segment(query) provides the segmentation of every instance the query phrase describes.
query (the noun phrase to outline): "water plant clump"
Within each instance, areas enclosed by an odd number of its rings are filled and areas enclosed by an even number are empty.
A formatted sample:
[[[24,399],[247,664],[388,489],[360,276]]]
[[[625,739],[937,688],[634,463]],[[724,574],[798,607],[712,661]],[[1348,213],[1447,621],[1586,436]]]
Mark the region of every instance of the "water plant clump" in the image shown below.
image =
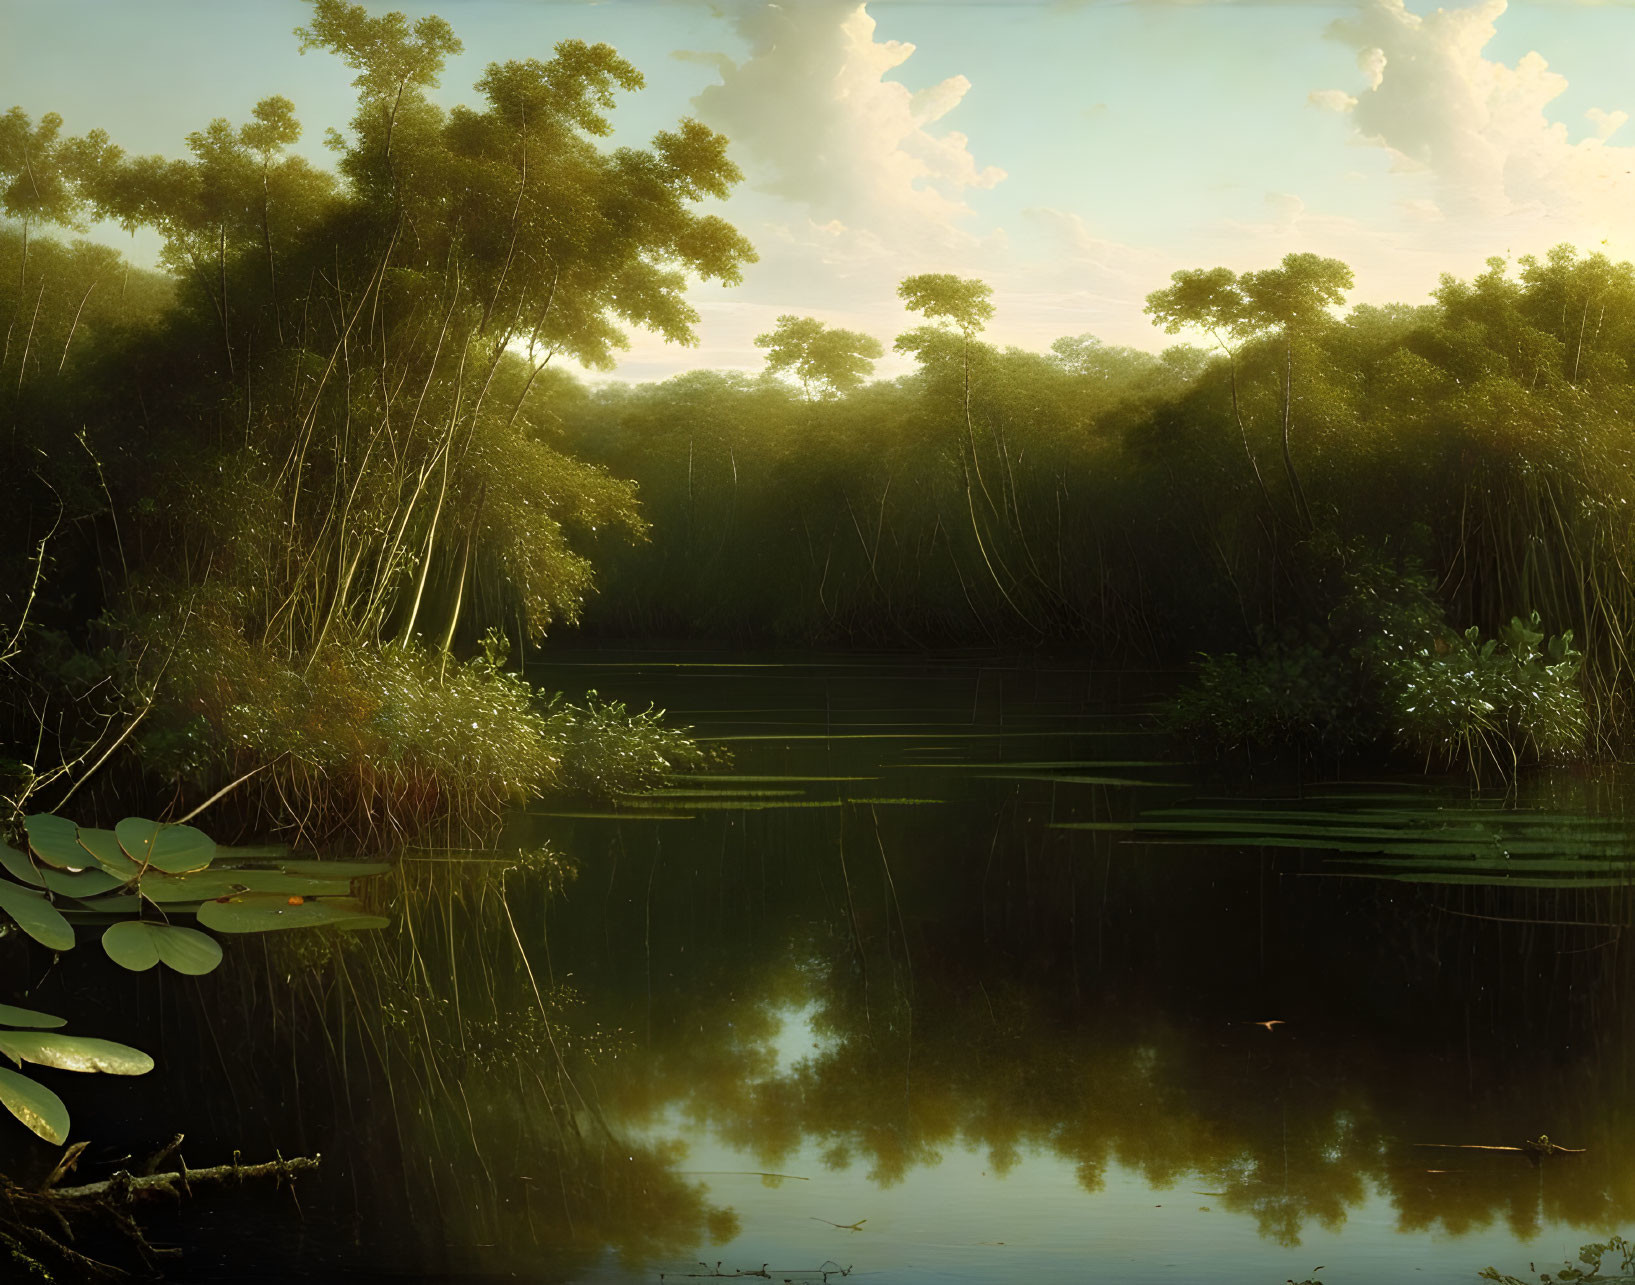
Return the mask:
[[[650,707],[633,713],[622,701],[605,699],[592,689],[577,703],[558,693],[544,705],[546,722],[553,744],[559,748],[561,762],[555,784],[569,792],[603,799],[656,787],[673,774],[701,771],[730,761],[722,747],[702,745],[688,734],[690,730],[665,724],[665,711]]]
[[[1217,752],[1245,745],[1341,751],[1376,745],[1408,754],[1425,766],[1511,773],[1527,762],[1566,760],[1586,753],[1592,730],[1580,679],[1583,656],[1574,648],[1571,630],[1547,637],[1537,612],[1512,619],[1485,640],[1479,627],[1455,631],[1428,575],[1411,560],[1395,566],[1376,555],[1328,538],[1309,541],[1306,552],[1314,561],[1313,598],[1303,635],[1268,640],[1255,653],[1206,655],[1197,664],[1193,680],[1169,705],[1168,722],[1177,734]]]
[[[376,844],[416,834],[435,822],[455,819],[472,826],[495,823],[503,809],[554,786],[564,754],[530,684],[481,658],[460,663],[412,641],[400,646],[333,644],[300,663],[227,631],[207,636],[201,631],[174,656],[160,683],[161,702],[137,738],[143,767],[151,779],[204,794],[247,775],[230,804],[249,819],[266,818],[297,840]]]

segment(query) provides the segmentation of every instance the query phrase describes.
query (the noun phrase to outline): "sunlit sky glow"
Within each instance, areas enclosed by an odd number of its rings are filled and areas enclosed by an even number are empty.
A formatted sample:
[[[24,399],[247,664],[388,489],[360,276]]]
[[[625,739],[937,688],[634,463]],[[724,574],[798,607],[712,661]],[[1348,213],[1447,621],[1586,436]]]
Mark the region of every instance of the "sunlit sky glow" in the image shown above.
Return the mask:
[[[1053,3],[814,0],[603,0],[442,0],[371,4],[371,11],[441,12],[464,42],[437,95],[447,104],[474,98],[470,87],[488,61],[541,56],[566,36],[609,42],[643,71],[648,86],[620,103],[615,142],[636,144],[688,114],[729,135],[746,181],[723,207],[762,255],[739,287],[695,286],[700,346],[685,350],[637,333],[618,377],[644,380],[695,366],[759,369],[753,337],[787,311],[869,331],[887,342],[909,324],[893,291],[901,276],[925,270],[984,277],[996,291],[992,340],[1040,349],[1066,333],[1154,349],[1169,341],[1142,316],[1142,300],[1177,268],[1220,264],[1250,270],[1302,249],[1343,258],[1357,271],[1356,301],[1423,300],[1441,272],[1472,275],[1489,255],[1537,252],[1563,240],[1623,258],[1635,255],[1635,0],[1482,0],[1438,10],[1420,0],[1236,4],[1226,0],[1057,0]],[[302,0],[0,0],[0,106],[60,112],[70,133],[103,126],[129,151],[182,153],[185,134],[218,115],[240,123],[266,94],[292,97],[307,130],[300,150],[324,162],[323,129],[346,124],[352,105],[349,72],[327,54],[300,55],[292,31],[309,13]],[[109,237],[151,263],[154,244]]]

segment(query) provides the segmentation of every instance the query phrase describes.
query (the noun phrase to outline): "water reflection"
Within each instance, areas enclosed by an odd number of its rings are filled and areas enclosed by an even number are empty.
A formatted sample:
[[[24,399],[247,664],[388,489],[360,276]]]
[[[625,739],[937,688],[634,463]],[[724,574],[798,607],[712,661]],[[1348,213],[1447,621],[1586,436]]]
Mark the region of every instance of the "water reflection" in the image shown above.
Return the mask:
[[[206,1116],[195,1127],[236,1147],[322,1150],[333,1158],[317,1213],[307,1204],[302,1269],[364,1261],[381,1270],[514,1272],[530,1280],[650,1280],[700,1262],[813,1271],[830,1259],[894,1279],[1081,1279],[1087,1254],[1132,1278],[1172,1278],[1178,1262],[1211,1279],[1303,1280],[1318,1262],[1358,1280],[1556,1257],[1525,1245],[1549,1229],[1609,1232],[1635,1224],[1635,1158],[1624,890],[1425,885],[1327,878],[1321,853],[1125,842],[1141,810],[1204,793],[1134,729],[1068,717],[1049,683],[1019,704],[981,679],[976,700],[938,679],[889,735],[867,738],[844,712],[910,705],[911,691],[885,700],[875,676],[827,677],[821,708],[781,677],[749,692],[711,677],[721,732],[776,704],[716,782],[691,782],[692,818],[521,816],[496,854],[413,853],[393,896],[397,931],[314,952],[294,942],[262,970],[228,969],[160,1061],[173,1096]],[[262,1014],[234,1083],[264,1117],[223,1104],[210,1013]],[[1628,790],[1602,777],[1547,781],[1540,806],[1622,816]],[[1582,1156],[1430,1149],[1416,1143],[1519,1144],[1545,1133]],[[812,735],[812,709],[851,740]],[[753,808],[732,807],[733,790],[755,791]]]
[[[1619,1033],[1584,1024],[1584,1014],[1615,1010],[1623,969],[1616,951],[1582,953],[1571,929],[1450,918],[1414,898],[1267,874],[1260,859],[1172,853],[1133,870],[1079,842],[1007,849],[1007,837],[962,826],[876,830],[880,817],[850,808],[824,830],[739,818],[694,851],[678,851],[676,835],[624,828],[617,837],[630,883],[614,877],[595,897],[566,901],[557,934],[576,933],[582,985],[639,1037],[633,1055],[598,1080],[617,1127],[655,1134],[678,1118],[682,1137],[725,1144],[765,1170],[787,1170],[806,1154],[877,1189],[913,1182],[953,1153],[978,1150],[988,1175],[1004,1176],[1029,1156],[1061,1161],[1087,1196],[1104,1192],[1111,1172],[1248,1220],[1269,1243],[1294,1248],[1317,1229],[1335,1232],[1376,1195],[1389,1202],[1398,1232],[1462,1236],[1497,1224],[1520,1242],[1555,1224],[1603,1230],[1635,1217],[1635,1149],[1624,1109],[1628,1046]],[[1590,1150],[1535,1163],[1524,1153],[1428,1150],[1415,1143],[1519,1144],[1544,1132]],[[801,835],[806,847],[767,880],[763,853],[788,853]],[[962,846],[1003,851],[1002,864],[973,862]]]

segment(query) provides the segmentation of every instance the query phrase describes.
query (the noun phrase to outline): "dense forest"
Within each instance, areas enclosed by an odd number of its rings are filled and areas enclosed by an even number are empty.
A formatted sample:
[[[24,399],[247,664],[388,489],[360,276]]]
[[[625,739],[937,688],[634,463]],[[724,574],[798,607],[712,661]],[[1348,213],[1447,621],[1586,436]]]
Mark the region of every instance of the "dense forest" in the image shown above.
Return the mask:
[[[222,956],[205,934],[155,922],[152,880],[201,879],[218,850],[196,832],[351,857],[381,855],[429,833],[480,843],[516,804],[545,795],[611,796],[708,761],[708,753],[658,716],[596,697],[570,701],[522,677],[553,640],[916,653],[980,648],[1176,670],[1163,728],[1212,759],[1250,746],[1309,762],[1340,753],[1510,778],[1527,763],[1611,755],[1635,735],[1635,438],[1635,267],[1567,246],[1443,281],[1427,303],[1353,306],[1347,265],[1303,252],[1245,273],[1203,266],[1151,284],[1145,311],[1176,342],[1154,353],[1067,335],[1040,353],[986,342],[997,304],[987,283],[944,272],[904,277],[902,332],[874,337],[790,313],[760,338],[762,372],[697,371],[653,384],[594,382],[567,367],[609,372],[634,326],[692,342],[691,282],[737,283],[756,250],[710,206],[742,180],[727,138],[689,119],[638,147],[605,147],[612,109],[642,75],[609,46],[564,40],[551,58],[490,65],[470,106],[442,109],[431,95],[459,43],[449,23],[315,0],[300,41],[351,69],[358,107],[326,170],[292,152],[303,128],[289,99],[265,98],[246,121],[203,122],[179,158],[127,154],[110,132],[69,136],[46,104],[0,116],[0,671],[0,799],[12,841],[5,957],[57,941],[59,908],[123,932],[104,941],[117,964],[206,973]],[[312,868],[221,848],[221,868],[169,901],[228,933],[241,890],[301,906],[387,867]],[[62,1142],[67,1119],[5,1071],[0,1099],[42,1138]],[[383,1013],[426,961],[380,947],[364,990]],[[144,270],[86,234],[96,225],[158,234],[160,269]],[[329,925],[380,927],[376,907],[337,899]],[[426,932],[458,894],[439,884],[417,904]],[[888,345],[914,363],[910,374],[873,378]],[[134,811],[173,825],[103,830]],[[0,1248],[20,1248],[0,1208]],[[364,1026],[380,1050],[401,1032]]]
[[[558,627],[611,636],[919,648],[989,642],[1172,665],[1213,653],[1181,725],[1215,741],[1397,742],[1427,757],[1504,762],[1619,743],[1631,717],[1627,662],[1635,595],[1626,561],[1635,281],[1629,266],[1565,248],[1442,284],[1429,304],[1345,309],[1350,269],[1306,253],[1257,272],[1185,271],[1147,299],[1155,322],[1195,342],[1152,355],[1073,335],[1036,354],[982,342],[994,305],[984,283],[936,273],[902,281],[909,376],[870,382],[882,340],[788,315],[767,335],[764,375],[694,373],[653,385],[584,385],[562,362],[610,368],[629,324],[689,340],[688,276],[732,282],[755,252],[729,224],[692,208],[738,181],[725,139],[688,120],[642,149],[598,150],[616,95],[641,79],[611,48],[565,41],[552,61],[493,65],[477,85],[482,106],[443,111],[426,97],[458,40],[442,20],[381,18],[325,2],[301,37],[355,70],[359,110],[329,172],[289,153],[302,128],[288,99],[264,100],[245,124],[214,120],[187,138],[187,159],[129,156],[103,131],[64,138],[58,116],[10,110],[0,140],[7,229],[0,244],[6,470],[16,489],[4,530],[10,741],[8,798],[19,816],[101,763],[192,805],[251,771],[239,808],[293,809],[313,832],[413,828],[439,814],[480,815],[555,780],[571,712],[551,718],[504,669]],[[61,240],[90,218],[163,236],[162,273],[137,271],[98,243]]]

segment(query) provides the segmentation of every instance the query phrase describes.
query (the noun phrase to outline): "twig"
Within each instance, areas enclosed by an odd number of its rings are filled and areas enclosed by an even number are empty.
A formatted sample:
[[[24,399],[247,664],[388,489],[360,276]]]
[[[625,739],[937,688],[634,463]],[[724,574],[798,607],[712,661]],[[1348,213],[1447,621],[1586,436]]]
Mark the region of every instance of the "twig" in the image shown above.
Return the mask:
[[[89,1144],[89,1141],[81,1141],[66,1148],[51,1172],[41,1185],[40,1190],[44,1192],[51,1188],[74,1168],[80,1156]]]

